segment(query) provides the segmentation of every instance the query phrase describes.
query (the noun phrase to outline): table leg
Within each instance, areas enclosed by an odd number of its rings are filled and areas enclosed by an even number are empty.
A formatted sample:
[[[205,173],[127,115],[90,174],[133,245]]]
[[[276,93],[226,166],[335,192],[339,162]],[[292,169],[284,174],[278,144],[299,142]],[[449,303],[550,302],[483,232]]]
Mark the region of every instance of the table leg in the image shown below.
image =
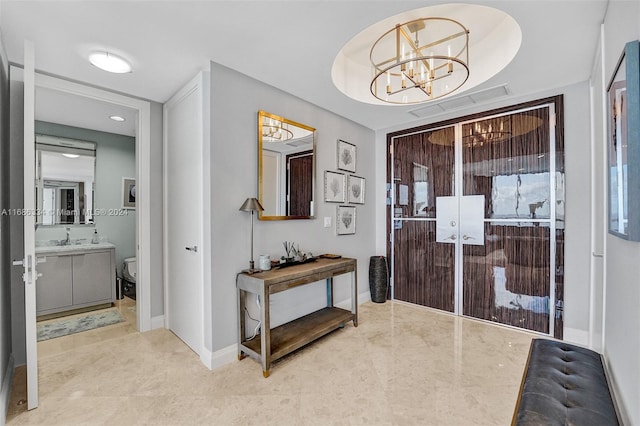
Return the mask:
[[[269,376],[270,365],[271,361],[271,352],[270,329],[270,303],[268,291],[262,290],[262,299],[261,320],[262,324],[261,339],[261,360],[264,378]]]
[[[358,325],[358,320],[357,305],[358,307],[357,298],[357,265],[351,275],[352,298],[352,309],[351,309],[353,316],[353,323],[356,328]]]
[[[245,316],[246,296],[246,292],[239,288],[237,290],[237,298],[238,320],[238,360],[243,360],[246,356],[241,349],[241,345],[246,339],[245,323],[246,319]]]
[[[333,277],[330,277],[326,279],[326,285],[327,303],[327,307],[333,307],[334,305],[333,292]]]

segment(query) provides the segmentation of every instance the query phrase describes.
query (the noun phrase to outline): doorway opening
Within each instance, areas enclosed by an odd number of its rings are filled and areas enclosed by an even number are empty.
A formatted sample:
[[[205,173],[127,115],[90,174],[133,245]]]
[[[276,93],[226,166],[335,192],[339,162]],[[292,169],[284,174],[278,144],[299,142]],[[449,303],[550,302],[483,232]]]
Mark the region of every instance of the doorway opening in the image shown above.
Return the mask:
[[[564,251],[564,151],[562,136],[562,97],[556,97],[404,131],[388,135],[388,171],[391,203],[388,213],[388,249],[391,266],[392,298],[461,315],[526,329],[562,338]]]
[[[36,254],[41,259],[36,290],[36,312],[38,323],[38,338],[40,342],[100,328],[100,331],[92,332],[92,340],[96,340],[110,328],[127,326],[132,330],[137,330],[137,315],[135,302],[136,260],[136,217],[135,202],[136,148],[136,125],[137,112],[133,109],[38,86],[36,90],[35,120],[36,184]],[[118,121],[111,119],[112,115],[120,117]],[[79,343],[81,337],[75,336],[75,341]],[[51,342],[41,344],[51,346]]]

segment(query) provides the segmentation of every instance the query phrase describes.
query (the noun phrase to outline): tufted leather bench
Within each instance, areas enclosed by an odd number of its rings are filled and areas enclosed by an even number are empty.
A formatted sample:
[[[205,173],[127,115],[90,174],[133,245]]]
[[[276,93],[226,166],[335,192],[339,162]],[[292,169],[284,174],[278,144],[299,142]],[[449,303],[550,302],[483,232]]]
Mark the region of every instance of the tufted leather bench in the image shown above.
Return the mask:
[[[533,339],[531,345],[528,359],[521,385],[519,397],[512,420],[512,425],[595,425],[599,426],[620,424],[611,395],[600,355],[594,351],[559,341],[544,339]]]

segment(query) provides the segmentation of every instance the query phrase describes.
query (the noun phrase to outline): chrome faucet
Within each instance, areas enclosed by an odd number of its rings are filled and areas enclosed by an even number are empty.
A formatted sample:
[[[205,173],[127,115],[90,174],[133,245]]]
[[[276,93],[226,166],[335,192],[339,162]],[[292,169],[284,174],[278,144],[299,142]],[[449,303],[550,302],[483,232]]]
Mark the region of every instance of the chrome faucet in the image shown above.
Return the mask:
[[[64,245],[69,245],[71,244],[70,233],[71,228],[70,227],[66,227],[66,240],[63,241]]]

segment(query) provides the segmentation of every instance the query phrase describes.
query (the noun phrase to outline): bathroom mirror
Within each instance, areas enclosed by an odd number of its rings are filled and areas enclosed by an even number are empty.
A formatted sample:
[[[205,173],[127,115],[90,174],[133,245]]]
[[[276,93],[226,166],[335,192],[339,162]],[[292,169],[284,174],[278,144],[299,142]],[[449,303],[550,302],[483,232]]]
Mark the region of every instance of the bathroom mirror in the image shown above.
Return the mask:
[[[264,111],[259,111],[258,116],[258,172],[259,200],[264,209],[259,215],[260,220],[309,219],[314,217],[315,159],[315,129],[310,127]]]
[[[36,135],[36,180],[35,185],[37,213],[36,220],[37,225],[80,225],[93,224],[93,209],[95,197],[95,176],[96,144],[92,142],[68,139],[44,135]]]

